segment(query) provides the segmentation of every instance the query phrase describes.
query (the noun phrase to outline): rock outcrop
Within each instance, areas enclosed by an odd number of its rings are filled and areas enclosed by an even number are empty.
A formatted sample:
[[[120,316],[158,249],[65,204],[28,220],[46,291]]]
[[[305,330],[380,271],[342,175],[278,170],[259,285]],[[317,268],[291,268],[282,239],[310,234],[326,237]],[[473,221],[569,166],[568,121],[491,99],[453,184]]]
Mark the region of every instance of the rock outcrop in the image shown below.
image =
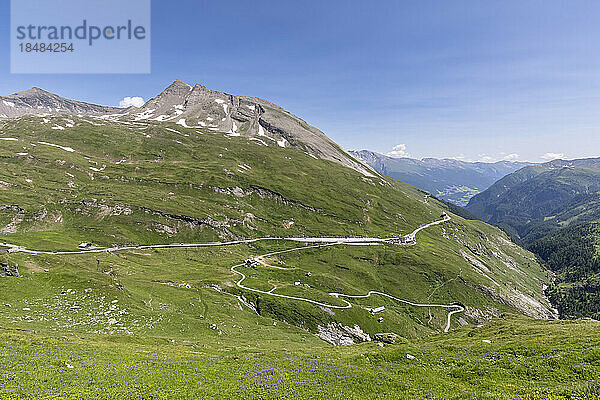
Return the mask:
[[[18,265],[11,265],[7,263],[0,263],[0,277],[20,277],[20,275],[18,269]]]
[[[335,346],[342,345],[352,345],[361,342],[369,342],[372,340],[370,336],[361,329],[358,325],[354,325],[353,327],[345,326],[339,323],[330,323],[326,326],[318,326],[318,331],[317,336]]]

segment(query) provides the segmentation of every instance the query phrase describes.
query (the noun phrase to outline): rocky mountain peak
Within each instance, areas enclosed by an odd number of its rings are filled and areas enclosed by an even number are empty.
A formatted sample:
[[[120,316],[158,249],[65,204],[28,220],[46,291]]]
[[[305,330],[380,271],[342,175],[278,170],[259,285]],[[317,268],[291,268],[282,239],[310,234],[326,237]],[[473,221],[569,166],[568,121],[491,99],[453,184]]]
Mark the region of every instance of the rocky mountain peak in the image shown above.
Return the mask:
[[[166,94],[164,93],[173,94],[177,94],[175,93],[184,94],[192,90],[193,88],[192,86],[182,81],[178,80],[176,80],[164,90],[161,94]]]
[[[44,114],[70,114],[97,115],[123,113],[127,110],[119,108],[103,106],[77,101],[66,99],[37,87],[31,89],[6,96],[0,98],[0,119],[14,118],[27,115]]]
[[[42,89],[38,87],[32,87],[32,88],[21,92],[17,92],[11,96],[24,96],[39,95],[43,95],[56,96],[49,92]]]
[[[192,86],[185,82],[180,80],[176,80],[168,87],[186,87],[191,89],[192,87]]]
[[[314,157],[332,161],[358,171],[367,176],[373,176],[377,173],[348,154],[322,132],[281,107],[260,98],[233,95],[213,90],[199,84],[192,86],[180,80],[176,80],[157,96],[151,99],[138,109],[130,108],[126,109],[102,106],[66,99],[36,87],[28,90],[0,98],[0,119],[4,119],[37,114],[109,115],[122,114],[122,118],[144,121],[173,122],[187,128],[205,129],[230,136],[243,136],[263,146],[286,147],[295,147]]]
[[[199,84],[193,86],[180,81],[175,81],[157,96],[150,100],[132,116],[135,120],[164,121],[171,121],[186,127],[203,128],[217,132],[222,132],[232,136],[242,136],[250,138],[266,146],[297,147],[303,150],[308,154],[344,165],[367,175],[373,175],[374,172],[341,149],[322,132],[280,107],[260,98],[233,95],[213,90]]]

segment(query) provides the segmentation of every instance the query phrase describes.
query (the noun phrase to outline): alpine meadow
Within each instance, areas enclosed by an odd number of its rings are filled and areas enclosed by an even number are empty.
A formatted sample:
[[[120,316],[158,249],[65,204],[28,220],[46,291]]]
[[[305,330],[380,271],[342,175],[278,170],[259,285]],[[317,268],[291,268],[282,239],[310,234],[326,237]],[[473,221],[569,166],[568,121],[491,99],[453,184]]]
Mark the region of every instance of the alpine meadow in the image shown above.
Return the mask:
[[[230,2],[142,0],[0,0],[0,98],[0,400],[280,400],[600,400],[600,96],[600,53],[598,49],[600,3],[557,0],[506,1],[278,1]]]

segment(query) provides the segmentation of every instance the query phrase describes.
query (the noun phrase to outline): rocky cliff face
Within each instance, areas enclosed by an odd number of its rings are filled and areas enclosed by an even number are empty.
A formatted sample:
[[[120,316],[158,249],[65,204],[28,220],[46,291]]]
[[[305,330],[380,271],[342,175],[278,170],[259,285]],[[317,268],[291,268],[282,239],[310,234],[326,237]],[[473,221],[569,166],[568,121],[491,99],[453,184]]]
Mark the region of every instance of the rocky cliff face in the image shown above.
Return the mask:
[[[33,88],[26,91],[20,92],[7,96],[0,97],[0,119],[4,119],[36,114],[62,114],[89,115],[120,114],[124,113],[128,110],[119,108],[102,106],[93,104],[66,99],[38,88]]]

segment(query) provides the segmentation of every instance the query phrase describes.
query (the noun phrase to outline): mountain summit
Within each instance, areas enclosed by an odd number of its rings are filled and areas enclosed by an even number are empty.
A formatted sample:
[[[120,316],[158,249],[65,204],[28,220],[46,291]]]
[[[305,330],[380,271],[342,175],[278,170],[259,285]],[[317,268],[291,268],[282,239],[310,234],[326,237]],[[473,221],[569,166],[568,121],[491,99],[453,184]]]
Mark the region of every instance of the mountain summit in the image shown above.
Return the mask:
[[[133,114],[135,120],[173,121],[185,127],[205,128],[217,132],[224,132],[231,136],[245,136],[265,145],[277,145],[281,147],[299,147],[310,155],[338,163],[358,171],[368,176],[373,176],[373,171],[350,156],[322,132],[281,107],[263,99],[245,96],[237,96],[209,89],[199,84],[192,86],[184,82],[176,80],[160,94],[147,102],[144,106]]]
[[[39,88],[35,87],[28,90],[12,94],[12,95],[0,97],[0,119],[4,119],[36,114],[54,114],[97,115],[125,113],[127,109],[97,105],[63,98],[59,96]]]

